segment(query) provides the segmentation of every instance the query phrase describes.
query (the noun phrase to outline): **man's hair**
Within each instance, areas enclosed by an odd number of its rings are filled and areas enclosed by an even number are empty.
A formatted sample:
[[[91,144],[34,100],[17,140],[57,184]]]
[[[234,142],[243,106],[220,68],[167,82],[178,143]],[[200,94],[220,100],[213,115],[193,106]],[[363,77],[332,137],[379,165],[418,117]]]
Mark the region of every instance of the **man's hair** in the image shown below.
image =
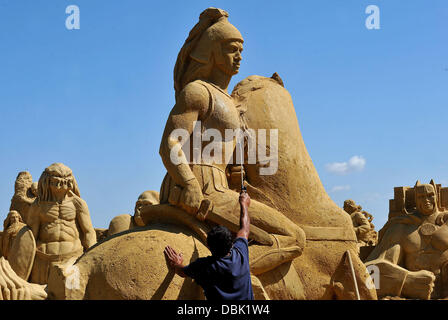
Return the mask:
[[[225,256],[229,253],[233,243],[232,239],[232,235],[230,231],[226,227],[222,226],[217,226],[208,232],[207,237],[207,244],[213,256],[220,258]]]

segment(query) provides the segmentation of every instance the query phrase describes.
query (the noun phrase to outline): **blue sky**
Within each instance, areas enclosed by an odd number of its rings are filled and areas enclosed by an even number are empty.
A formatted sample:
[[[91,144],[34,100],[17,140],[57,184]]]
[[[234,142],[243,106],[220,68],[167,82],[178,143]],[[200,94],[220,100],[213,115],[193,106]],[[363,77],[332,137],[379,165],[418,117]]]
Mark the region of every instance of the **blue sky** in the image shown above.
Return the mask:
[[[304,140],[325,188],[340,207],[345,199],[352,198],[373,215],[378,230],[387,220],[388,200],[393,197],[393,187],[411,185],[418,179],[448,185],[448,150],[445,146],[448,92],[448,42],[446,36],[446,22],[448,18],[448,3],[444,0],[422,1],[335,0],[295,1],[183,1],[155,2],[143,1],[57,0],[0,0],[0,214],[6,217],[13,192],[15,177],[19,171],[29,170],[36,182],[45,167],[55,162],[62,162],[71,167],[78,181],[82,197],[88,202],[94,227],[106,228],[113,217],[123,213],[132,213],[137,196],[145,190],[158,190],[165,172],[158,150],[165,122],[174,102],[172,73],[178,52],[202,10],[213,5],[229,11],[231,21],[243,34],[245,41],[240,73],[233,78],[231,88],[239,81],[252,74],[269,76],[278,71],[292,96]],[[372,4],[380,8],[380,30],[369,30],[365,27],[366,7]],[[80,30],[67,30],[65,7],[74,4],[80,8]]]

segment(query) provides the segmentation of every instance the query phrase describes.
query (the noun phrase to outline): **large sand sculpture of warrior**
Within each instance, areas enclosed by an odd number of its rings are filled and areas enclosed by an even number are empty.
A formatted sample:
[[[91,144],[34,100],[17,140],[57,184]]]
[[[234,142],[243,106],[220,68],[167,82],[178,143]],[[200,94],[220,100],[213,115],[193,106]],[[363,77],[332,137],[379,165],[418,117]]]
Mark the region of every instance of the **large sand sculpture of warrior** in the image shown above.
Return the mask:
[[[191,31],[178,56],[174,72],[176,103],[169,115],[160,146],[160,154],[167,171],[160,192],[160,203],[142,208],[138,218],[147,226],[116,234],[84,254],[74,266],[80,271],[80,288],[68,288],[64,286],[67,276],[62,269],[52,273],[48,288],[50,296],[65,299],[203,299],[200,288],[189,279],[178,278],[167,266],[163,252],[166,245],[174,246],[182,252],[186,262],[210,254],[204,245],[206,232],[215,224],[224,225],[236,232],[238,225],[238,188],[231,187],[233,178],[242,168],[233,161],[227,152],[221,152],[222,158],[208,157],[199,162],[190,160],[188,156],[204,152],[208,144],[200,144],[197,150],[188,140],[194,140],[194,134],[213,130],[220,132],[223,139],[214,141],[215,150],[235,150],[236,138],[226,138],[225,131],[244,128],[263,129],[278,129],[278,171],[271,175],[260,175],[260,168],[266,165],[265,159],[244,166],[247,178],[246,186],[253,200],[250,207],[251,227],[250,263],[256,297],[275,299],[303,299],[356,298],[354,279],[357,283],[361,298],[376,298],[376,292],[366,286],[367,274],[364,266],[357,256],[357,243],[350,219],[326,194],[304,145],[291,99],[280,78],[250,77],[237,84],[231,96],[227,91],[230,80],[238,71],[243,47],[243,38],[238,30],[229,23],[227,11],[210,7],[202,13],[198,22]],[[176,129],[187,133],[186,140],[172,134]],[[352,262],[355,272],[350,276],[348,260]]]

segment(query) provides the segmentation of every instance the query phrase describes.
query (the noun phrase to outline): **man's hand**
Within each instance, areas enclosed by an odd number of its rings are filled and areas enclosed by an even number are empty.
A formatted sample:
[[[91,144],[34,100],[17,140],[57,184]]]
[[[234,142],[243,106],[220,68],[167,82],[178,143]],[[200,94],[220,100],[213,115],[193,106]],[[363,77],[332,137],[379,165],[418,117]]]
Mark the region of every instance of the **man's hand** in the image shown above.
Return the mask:
[[[250,197],[248,193],[244,191],[242,193],[241,191],[239,198],[239,202],[242,208],[243,208],[247,209],[250,205]]]
[[[182,277],[186,277],[186,275],[183,271],[184,266],[183,265],[183,258],[182,253],[177,253],[172,247],[168,246],[167,245],[164,251],[169,263],[174,269],[177,274]]]
[[[183,267],[183,258],[182,253],[177,253],[172,247],[168,246],[167,245],[164,251],[164,252],[166,255],[171,266],[176,268],[177,267]]]

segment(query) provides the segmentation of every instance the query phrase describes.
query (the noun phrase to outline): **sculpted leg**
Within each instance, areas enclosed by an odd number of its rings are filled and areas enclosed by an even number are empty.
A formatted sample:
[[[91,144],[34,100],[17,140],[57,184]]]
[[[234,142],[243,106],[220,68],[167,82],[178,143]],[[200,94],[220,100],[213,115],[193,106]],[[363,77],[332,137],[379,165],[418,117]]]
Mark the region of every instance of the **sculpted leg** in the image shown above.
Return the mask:
[[[33,283],[42,284],[46,284],[49,270],[49,261],[46,261],[41,258],[37,255],[36,255],[33,267],[30,278],[30,281]]]
[[[306,236],[302,229],[279,212],[257,201],[252,200],[250,205],[249,212],[251,224],[269,233],[271,239],[272,245],[264,245],[254,244],[250,246],[250,258],[251,272],[256,275],[264,273],[273,269],[285,262],[290,261],[301,255],[305,246]],[[231,231],[236,232],[239,227],[239,219],[240,211],[238,199],[240,195],[236,192],[229,190],[225,192],[218,192],[211,194],[208,198],[213,204],[213,212],[220,216],[229,217],[226,225]]]
[[[277,240],[274,245],[274,248],[265,246],[255,245],[250,245],[249,256],[251,272],[255,275],[262,274],[274,269],[285,262],[290,261],[297,257],[301,255],[303,251],[303,247],[298,246],[295,240],[290,237],[272,236]],[[280,243],[279,238],[286,238],[282,243],[293,242],[290,246],[281,246]]]
[[[303,230],[280,212],[255,200],[251,200],[249,211],[251,221],[251,225],[256,226],[269,233],[274,234],[293,237],[293,238],[300,239],[304,234]],[[238,201],[239,197],[238,193],[227,189],[225,192],[215,192],[206,197],[212,201],[213,205],[213,210],[220,215],[239,219],[234,221],[239,221],[240,210]],[[234,227],[238,228],[240,226],[237,225]]]
[[[251,225],[258,227],[267,232],[273,234],[292,237],[299,240],[302,239],[305,235],[304,231],[280,212],[262,203],[255,200],[251,200],[249,211],[251,221]],[[227,189],[225,192],[214,192],[206,197],[212,201],[213,205],[213,210],[219,214],[224,216],[233,217],[235,221],[239,223],[240,210],[238,201],[239,197],[238,193]],[[236,224],[232,229],[238,228],[240,226]]]

